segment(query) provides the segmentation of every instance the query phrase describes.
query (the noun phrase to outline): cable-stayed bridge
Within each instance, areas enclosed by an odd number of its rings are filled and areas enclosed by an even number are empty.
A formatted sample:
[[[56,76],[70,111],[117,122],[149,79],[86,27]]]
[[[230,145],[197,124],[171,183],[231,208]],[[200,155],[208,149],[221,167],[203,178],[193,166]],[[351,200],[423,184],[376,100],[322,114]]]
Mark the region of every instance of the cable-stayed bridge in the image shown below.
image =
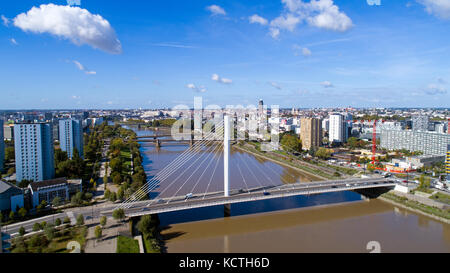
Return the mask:
[[[344,191],[356,191],[395,187],[395,182],[382,178],[338,180],[305,183],[293,183],[282,177],[280,182],[280,176],[270,167],[261,166],[245,159],[242,154],[238,153],[235,168],[230,172],[230,118],[225,116],[222,123],[215,126],[215,131],[204,135],[202,140],[198,140],[169,164],[167,165],[125,201],[116,207],[124,209],[127,216],[137,216],[213,206],[222,205],[229,209],[229,204],[295,196]],[[216,172],[224,183],[217,183]],[[233,188],[230,188],[230,174],[233,179]],[[278,180],[273,179],[274,174],[278,176]],[[113,210],[104,212],[107,216]]]

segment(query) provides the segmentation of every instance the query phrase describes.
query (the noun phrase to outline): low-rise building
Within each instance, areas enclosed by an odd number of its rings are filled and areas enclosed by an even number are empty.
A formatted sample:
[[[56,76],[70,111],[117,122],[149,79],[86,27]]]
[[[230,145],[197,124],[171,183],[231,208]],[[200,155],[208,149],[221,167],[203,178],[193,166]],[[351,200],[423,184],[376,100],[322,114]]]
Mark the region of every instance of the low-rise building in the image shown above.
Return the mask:
[[[24,197],[23,190],[11,184],[4,181],[0,180],[0,211],[6,211],[11,210],[15,212],[16,212],[18,206],[20,208],[24,206]]]
[[[35,207],[42,203],[45,200],[49,205],[53,201],[55,197],[60,197],[62,202],[69,200],[69,184],[66,178],[56,178],[58,179],[47,180],[39,182],[35,182],[31,183],[28,187],[30,191],[31,197],[32,207]]]

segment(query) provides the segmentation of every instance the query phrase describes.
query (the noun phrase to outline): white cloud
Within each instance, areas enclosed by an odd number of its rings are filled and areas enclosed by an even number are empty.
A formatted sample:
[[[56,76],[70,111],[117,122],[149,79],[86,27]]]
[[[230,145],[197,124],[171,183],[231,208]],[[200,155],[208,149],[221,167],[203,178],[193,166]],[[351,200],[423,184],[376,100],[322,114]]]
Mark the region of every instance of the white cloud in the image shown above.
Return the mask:
[[[268,24],[268,20],[256,14],[255,14],[249,17],[250,24],[251,23],[255,23],[263,25],[267,25]]]
[[[3,25],[8,26],[9,24],[9,19],[3,15],[0,16],[0,17],[3,23]]]
[[[96,71],[91,71],[87,69],[79,62],[74,60],[73,62],[78,68],[80,70],[84,72],[86,73],[84,74],[91,75],[95,75],[97,74]]]
[[[13,20],[15,26],[27,32],[40,33],[47,33],[70,40],[73,44],[80,45],[87,44],[94,48],[102,50],[112,54],[120,54],[122,51],[122,46],[109,22],[100,15],[91,14],[88,10],[72,6],[63,6],[51,4],[46,5],[44,4],[39,7],[33,7],[26,13],[22,13],[16,16]]]
[[[225,84],[231,84],[233,80],[225,78],[221,78],[218,74],[213,74],[211,79],[214,81]]]
[[[425,10],[430,14],[432,14],[442,19],[450,19],[450,1],[446,0],[418,0],[416,1],[424,6],[425,6]]]
[[[190,89],[191,89],[196,92],[203,93],[207,91],[207,89],[203,86],[196,86],[195,84],[189,83],[191,84],[187,84],[186,87]]]
[[[306,57],[311,56],[312,54],[311,50],[305,47],[302,47],[296,44],[294,44],[293,47],[295,56],[299,56],[301,54]]]
[[[332,82],[327,81],[322,82],[320,84],[325,88],[330,88],[335,86],[331,83]]]
[[[226,15],[226,14],[225,10],[221,7],[217,5],[210,5],[212,6],[208,6],[206,9],[210,11],[213,15]]]
[[[71,98],[75,100],[78,100],[82,98],[79,96],[73,95]]]
[[[10,41],[12,44],[17,45],[18,45],[18,42],[13,38],[11,38]]]
[[[334,4],[334,0],[312,0],[309,2],[304,2],[301,0],[282,0],[284,7],[284,12],[270,22],[270,35],[274,38],[278,38],[281,30],[294,31],[298,25],[305,23],[311,26],[324,29],[343,32],[349,30],[353,25],[352,20]]]
[[[273,87],[279,90],[283,89],[282,88],[278,83],[274,82],[268,82],[268,84],[269,84]]]
[[[429,95],[438,95],[445,94],[447,93],[447,89],[443,86],[438,84],[429,84],[426,90],[424,91]]]

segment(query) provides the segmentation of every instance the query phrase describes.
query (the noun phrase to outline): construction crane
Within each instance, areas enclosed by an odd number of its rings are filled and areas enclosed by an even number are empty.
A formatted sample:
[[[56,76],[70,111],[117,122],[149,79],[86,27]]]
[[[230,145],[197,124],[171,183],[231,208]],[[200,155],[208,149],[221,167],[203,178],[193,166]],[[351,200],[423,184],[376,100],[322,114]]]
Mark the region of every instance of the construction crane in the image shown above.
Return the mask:
[[[375,118],[373,126],[372,147],[372,165],[375,166],[376,157],[377,143],[377,133],[376,129],[377,121]]]

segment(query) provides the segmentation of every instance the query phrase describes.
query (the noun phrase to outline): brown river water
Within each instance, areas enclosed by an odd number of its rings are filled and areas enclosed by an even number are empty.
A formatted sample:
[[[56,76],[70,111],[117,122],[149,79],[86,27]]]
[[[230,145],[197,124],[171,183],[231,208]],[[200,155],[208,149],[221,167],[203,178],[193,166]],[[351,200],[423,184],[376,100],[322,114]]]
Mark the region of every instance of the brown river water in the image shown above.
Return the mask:
[[[395,206],[380,200],[363,201],[359,194],[352,192],[343,192],[309,196],[302,196],[231,205],[231,217],[223,217],[223,207],[211,207],[178,212],[160,214],[167,252],[184,253],[245,253],[290,252],[294,253],[315,252],[369,252],[366,245],[372,241],[380,242],[381,252],[450,252],[450,225],[437,221],[433,219]],[[221,156],[211,150],[201,152],[178,171],[157,185],[151,195],[163,197],[182,196],[188,193],[197,193],[223,191],[223,162]],[[309,175],[245,153],[232,150],[230,158],[230,189],[243,189],[264,186],[279,185],[284,183],[301,182],[307,183],[316,180]],[[154,146],[143,143],[141,150],[144,156],[144,167],[149,177],[155,175],[187,149],[188,145],[166,145],[157,150]],[[152,135],[152,131],[135,130],[140,135]]]

